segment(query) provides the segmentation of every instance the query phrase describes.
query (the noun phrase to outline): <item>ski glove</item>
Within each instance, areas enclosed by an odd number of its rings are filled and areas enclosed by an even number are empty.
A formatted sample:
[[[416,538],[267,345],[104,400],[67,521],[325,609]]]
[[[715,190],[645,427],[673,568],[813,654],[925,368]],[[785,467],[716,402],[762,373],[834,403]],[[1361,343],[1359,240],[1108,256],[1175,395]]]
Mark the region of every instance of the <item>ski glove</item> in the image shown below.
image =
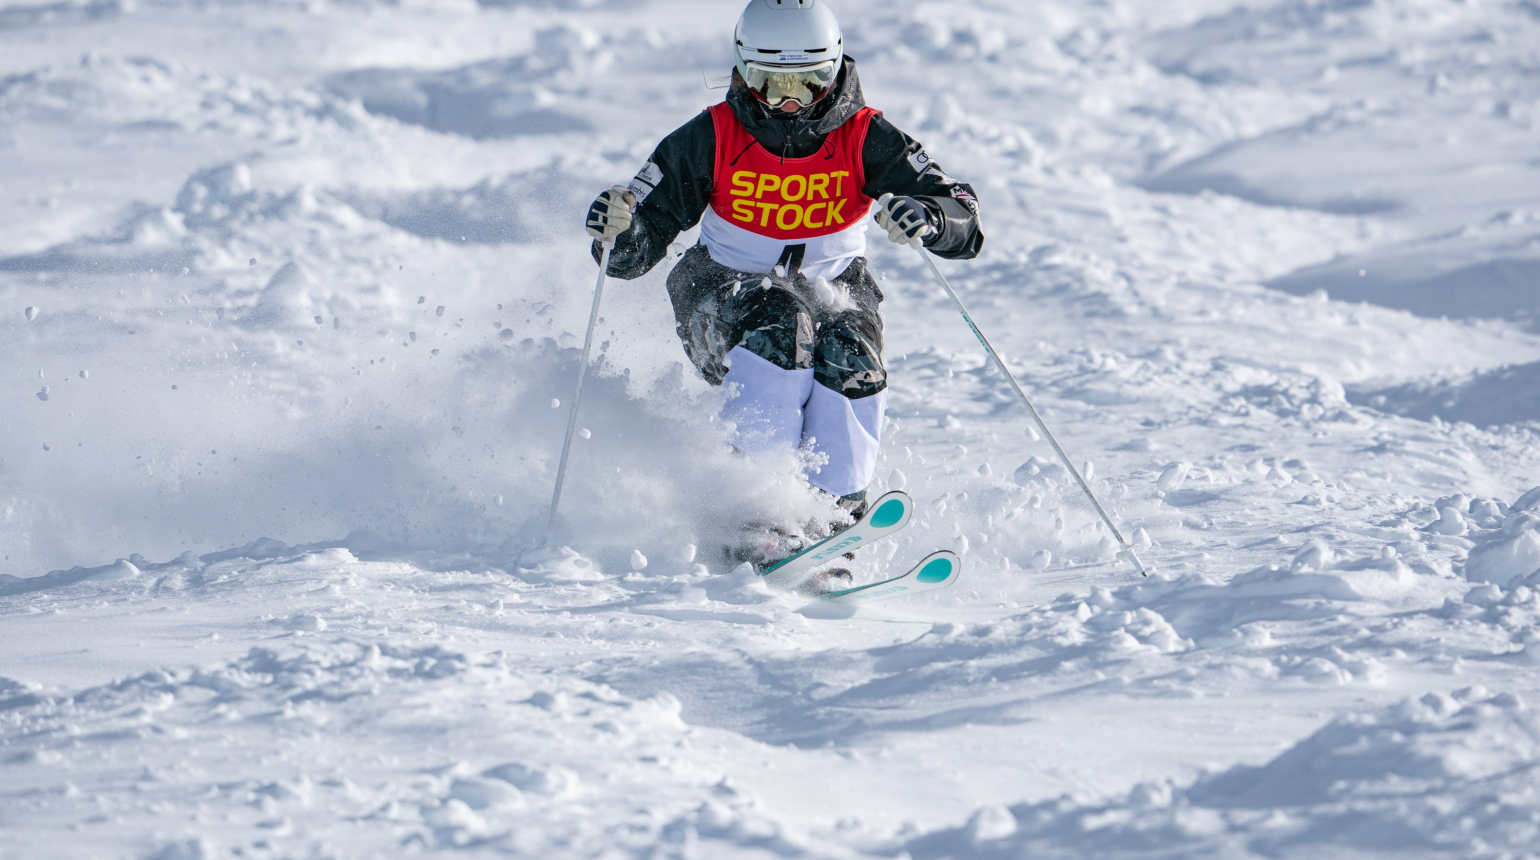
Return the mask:
[[[636,203],[636,196],[625,187],[617,185],[601,193],[591,206],[589,210],[586,228],[589,234],[604,241],[610,241],[630,228]]]
[[[890,241],[900,244],[912,244],[914,240],[921,240],[938,232],[923,204],[912,197],[896,197],[889,192],[879,197],[875,218],[880,227],[887,231]]]

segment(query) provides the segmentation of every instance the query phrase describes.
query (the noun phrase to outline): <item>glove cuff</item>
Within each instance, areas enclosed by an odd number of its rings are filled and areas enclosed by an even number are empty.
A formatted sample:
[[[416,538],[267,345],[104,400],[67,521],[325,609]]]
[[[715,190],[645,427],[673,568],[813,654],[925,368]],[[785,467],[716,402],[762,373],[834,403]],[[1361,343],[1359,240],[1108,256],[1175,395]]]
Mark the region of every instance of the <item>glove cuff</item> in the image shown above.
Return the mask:
[[[916,198],[924,212],[927,222],[932,229],[931,233],[924,237],[922,241],[927,245],[931,244],[945,232],[946,222],[946,216],[938,204],[928,198]]]

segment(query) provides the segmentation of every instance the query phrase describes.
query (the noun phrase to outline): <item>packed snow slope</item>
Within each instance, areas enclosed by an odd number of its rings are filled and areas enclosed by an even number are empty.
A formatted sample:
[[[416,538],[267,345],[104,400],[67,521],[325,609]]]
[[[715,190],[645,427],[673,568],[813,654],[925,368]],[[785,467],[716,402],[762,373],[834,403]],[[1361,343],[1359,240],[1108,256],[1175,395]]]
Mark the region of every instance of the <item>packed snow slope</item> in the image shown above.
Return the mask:
[[[854,563],[861,582],[900,570],[936,547],[963,553],[964,579],[946,591],[839,614],[733,573],[720,550],[739,522],[819,514],[789,463],[731,457],[715,391],[686,369],[659,270],[608,289],[560,520],[548,546],[541,538],[595,273],[579,223],[592,194],[633,174],[662,136],[720,97],[738,3],[715,0],[410,0],[399,2],[0,1],[0,858],[360,858],[426,855],[562,858],[1540,858],[1540,597],[1540,290],[1540,8],[1530,1],[1344,0],[1261,2],[836,0],[870,100],[982,195],[986,252],[944,270],[1155,573],[1142,580],[1127,566],[919,260],[872,235],[882,281],[893,398],[876,490],[904,487],[920,505],[912,526]]]

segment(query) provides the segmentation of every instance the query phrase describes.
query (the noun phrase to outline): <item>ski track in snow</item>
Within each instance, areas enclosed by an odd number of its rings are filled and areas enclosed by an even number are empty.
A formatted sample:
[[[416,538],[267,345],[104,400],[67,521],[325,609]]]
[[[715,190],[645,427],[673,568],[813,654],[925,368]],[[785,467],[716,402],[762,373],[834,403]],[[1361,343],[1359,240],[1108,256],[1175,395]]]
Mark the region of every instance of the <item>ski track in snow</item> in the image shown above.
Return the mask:
[[[659,270],[609,289],[554,546],[539,548],[593,280],[580,215],[595,191],[633,174],[660,137],[721,96],[701,83],[726,68],[735,3],[586,0],[378,3],[0,2],[0,856],[179,860],[457,855],[619,858],[1537,857],[1540,665],[1537,263],[1540,14],[1533,3],[1359,2],[936,4],[842,0],[838,6],[870,100],[980,193],[989,243],[978,261],[940,264],[1156,574],[1138,581],[913,253],[873,243],[884,291],[892,401],[875,492],[904,487],[919,503],[913,524],[854,563],[861,582],[944,547],[964,555],[957,586],[848,615],[731,574],[718,549],[743,520],[817,515],[790,462],[752,463],[727,455],[716,392],[685,370]]]

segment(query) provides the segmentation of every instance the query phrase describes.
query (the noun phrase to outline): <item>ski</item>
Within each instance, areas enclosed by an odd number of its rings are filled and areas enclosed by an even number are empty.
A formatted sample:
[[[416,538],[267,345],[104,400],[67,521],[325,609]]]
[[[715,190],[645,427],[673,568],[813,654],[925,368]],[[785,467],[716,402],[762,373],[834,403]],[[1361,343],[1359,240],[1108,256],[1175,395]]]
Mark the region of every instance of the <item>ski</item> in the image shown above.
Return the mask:
[[[875,501],[861,519],[852,525],[758,572],[769,584],[780,586],[794,585],[804,573],[821,564],[830,562],[846,552],[850,552],[892,535],[909,524],[914,508],[913,500],[904,492],[895,490],[884,494]]]
[[[819,599],[829,602],[859,606],[894,598],[948,587],[956,581],[961,571],[961,560],[954,552],[943,550],[932,553],[906,573],[891,579],[821,595]]]

